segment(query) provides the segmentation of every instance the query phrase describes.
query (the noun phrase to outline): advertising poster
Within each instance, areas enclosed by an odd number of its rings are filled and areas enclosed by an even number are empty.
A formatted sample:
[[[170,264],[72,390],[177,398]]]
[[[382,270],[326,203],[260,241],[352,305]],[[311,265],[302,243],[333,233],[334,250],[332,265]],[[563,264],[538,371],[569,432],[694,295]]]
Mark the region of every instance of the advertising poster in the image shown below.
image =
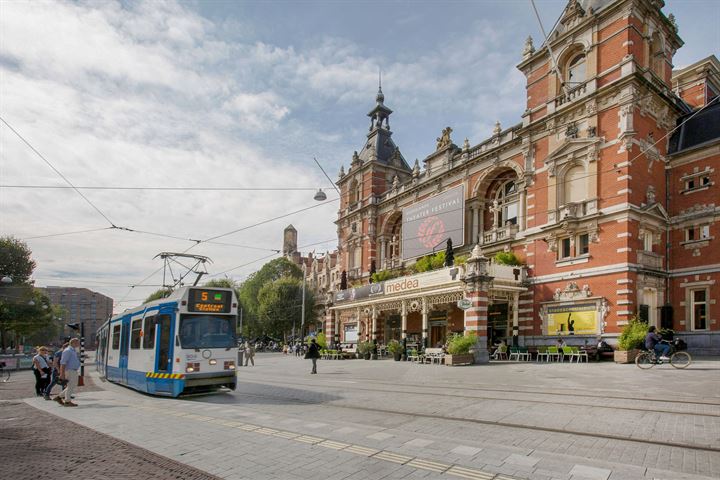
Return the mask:
[[[460,185],[435,196],[420,201],[402,210],[402,256],[404,260],[410,259],[444,250],[448,239],[452,240],[453,247],[458,247],[464,245],[464,186]]]
[[[548,316],[547,335],[579,335],[598,334],[597,313],[597,307],[595,303],[585,303],[583,304],[561,305],[547,307]]]

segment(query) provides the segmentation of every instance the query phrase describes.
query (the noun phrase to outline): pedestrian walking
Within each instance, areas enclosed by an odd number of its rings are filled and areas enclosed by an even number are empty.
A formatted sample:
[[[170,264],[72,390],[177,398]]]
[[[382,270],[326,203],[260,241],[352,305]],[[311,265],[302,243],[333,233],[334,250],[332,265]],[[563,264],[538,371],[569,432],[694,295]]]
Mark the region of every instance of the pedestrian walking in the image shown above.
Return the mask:
[[[51,370],[46,357],[48,352],[46,347],[37,347],[37,354],[32,358],[33,372],[36,378],[35,387],[36,396],[42,396],[46,387],[47,387],[49,381]]]
[[[318,345],[313,337],[307,352],[304,358],[308,359],[308,358],[312,360],[312,369],[311,374],[317,374],[317,359],[320,358],[320,354]]]
[[[72,402],[72,396],[78,384],[78,371],[81,365],[76,348],[80,345],[79,339],[74,338],[69,341],[69,346],[63,350],[60,362],[60,378],[67,380],[67,385],[55,400],[62,405],[69,407],[75,407],[78,405]]]
[[[44,396],[45,400],[51,400],[51,396],[53,387],[58,384],[58,380],[60,379],[60,361],[64,350],[70,344],[64,343],[61,348],[56,351],[52,356],[51,369],[52,370],[51,375],[50,381],[46,388],[45,387]]]
[[[254,367],[254,360],[255,350],[253,346],[248,342],[246,342],[245,345],[245,366],[248,366],[248,362],[250,362]]]

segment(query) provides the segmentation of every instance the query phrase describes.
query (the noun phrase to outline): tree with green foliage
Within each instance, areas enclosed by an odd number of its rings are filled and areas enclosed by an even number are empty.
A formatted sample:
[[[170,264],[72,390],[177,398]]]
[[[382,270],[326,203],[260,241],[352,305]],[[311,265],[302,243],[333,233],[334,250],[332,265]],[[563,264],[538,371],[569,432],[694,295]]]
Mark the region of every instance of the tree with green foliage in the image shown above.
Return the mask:
[[[510,251],[511,252],[500,252],[496,253],[493,259],[496,263],[501,265],[516,266],[520,266],[524,263],[520,259],[514,252]]]
[[[271,282],[267,282],[258,293],[258,307],[257,314],[253,316],[256,321],[249,322],[249,333],[256,335],[264,334],[280,338],[292,332],[294,324],[296,335],[300,333],[302,304],[302,280],[285,276]],[[306,288],[305,297],[305,324],[312,322],[315,316],[313,311],[314,301],[312,293]]]
[[[55,315],[49,299],[41,290],[34,288],[30,278],[36,265],[35,261],[31,257],[32,252],[25,243],[10,236],[0,237],[0,276],[10,278],[12,283],[0,283],[0,346],[4,352],[9,340],[12,340],[16,349],[23,338],[27,342],[36,337],[45,341],[54,337],[42,334],[43,330],[48,334],[52,333]]]
[[[174,290],[171,288],[161,288],[150,294],[142,303],[147,303],[156,300],[168,297]]]
[[[300,268],[285,257],[281,257],[273,260],[267,263],[259,270],[251,274],[247,279],[240,287],[240,301],[251,315],[257,315],[259,306],[258,295],[260,291],[266,283],[273,282],[284,277],[288,277],[298,279],[302,279],[302,272]]]

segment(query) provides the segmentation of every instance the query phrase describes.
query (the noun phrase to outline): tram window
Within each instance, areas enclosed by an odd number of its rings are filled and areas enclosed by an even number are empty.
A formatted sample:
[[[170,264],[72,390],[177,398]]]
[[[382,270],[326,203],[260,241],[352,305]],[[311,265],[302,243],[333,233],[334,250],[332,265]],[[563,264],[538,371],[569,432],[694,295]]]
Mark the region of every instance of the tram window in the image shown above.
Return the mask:
[[[229,348],[234,347],[237,343],[234,330],[234,325],[235,317],[204,315],[183,315],[181,318],[179,335],[182,348],[191,348],[195,349],[204,348]]]
[[[112,348],[114,350],[118,350],[120,345],[120,334],[121,326],[118,324],[113,327]]]
[[[155,325],[156,319],[155,315],[150,317],[146,317],[144,321],[143,344],[143,349],[154,349],[155,329]]]
[[[131,349],[139,349],[141,344],[142,319],[139,319],[132,322],[131,339]]]

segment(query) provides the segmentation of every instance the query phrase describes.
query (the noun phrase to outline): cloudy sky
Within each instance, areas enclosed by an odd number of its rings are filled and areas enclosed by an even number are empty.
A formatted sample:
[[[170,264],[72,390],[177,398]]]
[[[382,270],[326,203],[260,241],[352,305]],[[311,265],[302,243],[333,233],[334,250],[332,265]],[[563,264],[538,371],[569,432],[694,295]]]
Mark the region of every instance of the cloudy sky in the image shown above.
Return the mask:
[[[540,43],[539,27],[527,0],[399,1],[120,1],[64,2],[0,0],[0,113],[6,124],[0,124],[0,234],[27,240],[37,262],[36,285],[82,286],[115,298],[117,311],[133,306],[162,283],[161,261],[152,257],[165,250],[210,256],[209,274],[242,280],[281,248],[282,229],[291,222],[298,230],[301,250],[321,252],[335,248],[336,195],[312,159],[315,155],[334,180],[339,170],[363,144],[377,86],[378,69],[382,70],[386,104],[395,111],[391,119],[395,140],[410,163],[431,153],[440,130],[450,124],[456,144],[467,136],[473,145],[488,137],[496,120],[507,126],[519,122],[524,106],[524,79],[516,68],[525,39],[530,33]],[[675,57],[677,68],[720,51],[720,3],[716,0],[668,0],[665,13],[675,13],[685,45]],[[537,0],[546,29],[550,28],[566,4],[566,0]],[[328,202],[322,205],[311,198],[319,186],[328,192]],[[77,187],[87,200],[67,186],[60,173]],[[189,239],[214,241],[198,244]]]

